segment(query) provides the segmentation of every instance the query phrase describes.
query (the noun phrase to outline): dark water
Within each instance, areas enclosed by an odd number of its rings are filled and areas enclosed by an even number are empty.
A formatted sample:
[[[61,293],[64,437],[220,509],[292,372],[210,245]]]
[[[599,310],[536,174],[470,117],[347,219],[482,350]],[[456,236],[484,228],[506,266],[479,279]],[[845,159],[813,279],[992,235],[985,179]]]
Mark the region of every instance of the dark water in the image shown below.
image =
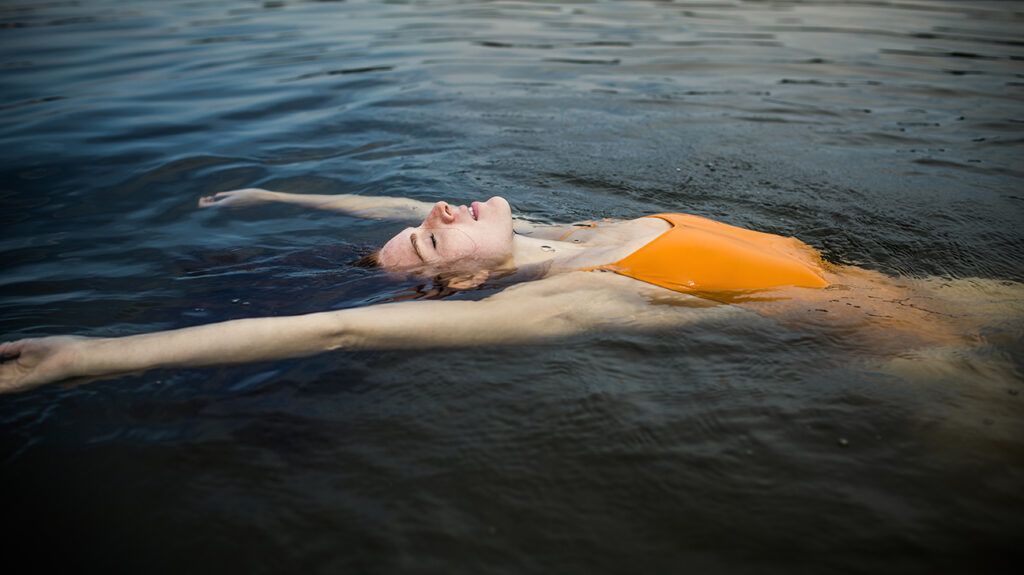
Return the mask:
[[[0,332],[6,338],[64,333],[120,335],[250,316],[281,315],[357,306],[394,297],[408,289],[347,263],[397,230],[394,226],[277,206],[224,214],[195,211],[199,195],[250,185],[297,192],[389,194],[463,202],[499,193],[539,220],[564,221],[681,210],[802,238],[831,259],[908,277],[1024,280],[1024,4],[1017,2],[421,2],[83,2],[0,2],[0,253]],[[594,334],[557,345],[426,353],[338,353],[274,364],[157,372],[0,398],[5,528],[21,533],[6,546],[41,561],[133,572],[509,573],[644,572],[938,572],[1010,569],[1024,535],[1024,417],[1020,322],[987,326],[970,355],[917,359],[911,377],[862,361],[841,341],[756,318],[739,321],[711,316],[697,325],[653,335]]]

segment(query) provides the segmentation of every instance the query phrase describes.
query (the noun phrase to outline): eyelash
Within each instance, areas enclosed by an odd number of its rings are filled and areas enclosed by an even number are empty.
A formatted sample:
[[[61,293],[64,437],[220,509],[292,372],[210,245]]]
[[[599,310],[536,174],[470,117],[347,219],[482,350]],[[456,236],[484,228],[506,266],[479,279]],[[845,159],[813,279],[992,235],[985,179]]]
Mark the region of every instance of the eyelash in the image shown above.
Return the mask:
[[[431,233],[430,236],[433,248],[436,249],[437,247],[437,242],[435,237],[433,233]]]

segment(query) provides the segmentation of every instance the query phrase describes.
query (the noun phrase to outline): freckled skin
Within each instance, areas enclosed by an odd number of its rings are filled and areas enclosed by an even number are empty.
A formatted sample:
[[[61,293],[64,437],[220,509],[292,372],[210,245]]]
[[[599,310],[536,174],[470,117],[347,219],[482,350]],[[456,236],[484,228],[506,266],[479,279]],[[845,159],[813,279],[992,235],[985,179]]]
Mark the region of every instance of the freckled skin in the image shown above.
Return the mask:
[[[828,289],[783,288],[715,301],[675,292],[611,273],[577,271],[591,265],[617,261],[658,236],[667,225],[649,217],[610,223],[575,234],[572,242],[558,242],[571,230],[582,229],[568,225],[540,225],[513,218],[508,202],[498,196],[475,205],[477,218],[469,207],[396,198],[338,195],[285,194],[256,188],[217,193],[199,200],[199,208],[216,209],[279,202],[337,211],[354,216],[420,222],[401,231],[382,248],[379,261],[389,270],[431,274],[450,270],[463,274],[451,284],[457,290],[476,286],[495,268],[544,263],[542,248],[554,245],[569,258],[559,265],[548,265],[540,279],[511,286],[483,300],[412,301],[287,317],[254,318],[120,338],[91,338],[64,336],[24,339],[0,344],[0,392],[16,392],[71,378],[95,378],[161,367],[225,364],[305,356],[330,350],[431,348],[527,343],[560,338],[596,329],[646,330],[681,326],[720,317],[741,318],[752,311],[801,330],[826,330],[846,338],[860,338],[892,357],[906,349],[940,345],[964,345],[983,321],[1023,316],[1024,286],[1010,282],[986,283],[982,280],[899,280],[858,268],[827,266]],[[990,296],[979,306],[970,294]]]
[[[501,197],[492,197],[487,202],[474,204],[472,209],[466,205],[454,206],[442,201],[433,205],[427,216],[419,226],[407,228],[388,241],[380,251],[380,262],[383,267],[394,270],[409,269],[425,266],[438,271],[456,268],[473,268],[498,266],[507,262],[512,258],[513,219],[509,203]]]

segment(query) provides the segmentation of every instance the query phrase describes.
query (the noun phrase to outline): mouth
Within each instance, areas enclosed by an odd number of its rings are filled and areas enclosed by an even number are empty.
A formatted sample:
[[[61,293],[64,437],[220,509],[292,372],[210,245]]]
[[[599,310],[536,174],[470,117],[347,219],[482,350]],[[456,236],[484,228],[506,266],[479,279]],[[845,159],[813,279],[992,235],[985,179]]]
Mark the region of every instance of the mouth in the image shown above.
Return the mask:
[[[469,211],[472,217],[475,221],[479,219],[479,202],[473,202],[469,207]]]

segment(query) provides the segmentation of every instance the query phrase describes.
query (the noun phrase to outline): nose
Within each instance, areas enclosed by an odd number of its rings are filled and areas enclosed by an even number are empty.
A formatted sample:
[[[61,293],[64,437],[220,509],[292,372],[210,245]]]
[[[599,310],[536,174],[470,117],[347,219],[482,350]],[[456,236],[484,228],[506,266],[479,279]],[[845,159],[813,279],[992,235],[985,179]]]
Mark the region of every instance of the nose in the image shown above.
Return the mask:
[[[433,214],[445,224],[451,224],[455,219],[455,214],[450,205],[443,201],[438,201],[433,208]]]

